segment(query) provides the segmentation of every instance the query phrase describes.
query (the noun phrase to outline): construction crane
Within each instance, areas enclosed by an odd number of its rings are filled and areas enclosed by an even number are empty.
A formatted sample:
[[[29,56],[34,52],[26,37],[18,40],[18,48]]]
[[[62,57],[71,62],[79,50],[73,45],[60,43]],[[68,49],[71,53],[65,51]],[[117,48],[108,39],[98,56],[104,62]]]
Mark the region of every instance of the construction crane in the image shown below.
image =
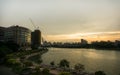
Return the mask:
[[[30,17],[29,19],[35,29],[37,29],[37,28],[32,19]],[[39,28],[39,27],[38,26],[38,28]]]
[[[31,18],[29,18],[30,21],[35,29],[39,30],[39,25],[38,27],[36,26]],[[41,41],[43,45],[45,41],[46,42],[47,41],[43,38],[43,34],[41,34],[42,36],[41,37]]]

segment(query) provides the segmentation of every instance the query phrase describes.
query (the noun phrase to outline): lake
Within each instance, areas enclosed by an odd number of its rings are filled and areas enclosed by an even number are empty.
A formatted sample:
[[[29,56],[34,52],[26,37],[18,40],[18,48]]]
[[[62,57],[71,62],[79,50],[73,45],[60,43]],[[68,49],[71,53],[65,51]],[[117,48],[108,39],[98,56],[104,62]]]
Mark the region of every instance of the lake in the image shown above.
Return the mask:
[[[94,72],[100,70],[104,71],[107,75],[119,75],[120,73],[120,51],[110,50],[102,50],[88,49],[84,49],[68,48],[50,48],[48,52],[42,55],[43,63],[46,64],[50,64],[51,61],[54,61],[56,65],[61,61],[59,60],[65,59],[69,61],[70,63],[70,67],[73,68],[74,68],[74,65],[78,63],[80,63],[84,65],[85,65],[85,67],[86,71],[90,72]]]

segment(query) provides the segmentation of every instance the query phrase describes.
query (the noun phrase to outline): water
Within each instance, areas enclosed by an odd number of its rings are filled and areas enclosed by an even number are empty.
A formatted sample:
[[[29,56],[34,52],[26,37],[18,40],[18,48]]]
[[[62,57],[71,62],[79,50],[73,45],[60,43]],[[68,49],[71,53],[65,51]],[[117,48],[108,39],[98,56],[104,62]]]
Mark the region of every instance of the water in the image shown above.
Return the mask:
[[[90,72],[94,72],[100,70],[104,71],[107,75],[119,75],[120,73],[120,51],[108,50],[103,50],[87,49],[77,49],[71,48],[73,49],[65,48],[50,48],[48,52],[42,55],[43,63],[48,64],[50,64],[51,61],[54,61],[56,65],[57,64],[61,61],[59,60],[66,59],[70,62],[70,67],[73,68],[75,64],[80,63],[84,65],[85,65],[86,71]]]

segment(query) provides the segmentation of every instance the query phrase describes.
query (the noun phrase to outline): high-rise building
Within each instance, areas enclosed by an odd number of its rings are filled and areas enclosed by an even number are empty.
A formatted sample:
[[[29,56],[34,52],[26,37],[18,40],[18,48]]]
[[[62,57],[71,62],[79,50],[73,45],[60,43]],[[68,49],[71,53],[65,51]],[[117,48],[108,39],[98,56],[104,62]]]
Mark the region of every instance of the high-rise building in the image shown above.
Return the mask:
[[[87,40],[81,39],[81,44],[84,45],[88,44]]]
[[[31,44],[32,48],[37,48],[41,46],[41,31],[39,30],[35,30],[35,31],[31,33]]]
[[[3,42],[5,41],[5,29],[7,28],[3,27],[0,27],[0,41]]]
[[[15,26],[12,26],[7,28],[5,32],[5,41],[11,41],[15,43],[16,43],[21,46],[30,45],[31,43],[31,31],[28,29],[24,27],[18,26],[19,25]]]

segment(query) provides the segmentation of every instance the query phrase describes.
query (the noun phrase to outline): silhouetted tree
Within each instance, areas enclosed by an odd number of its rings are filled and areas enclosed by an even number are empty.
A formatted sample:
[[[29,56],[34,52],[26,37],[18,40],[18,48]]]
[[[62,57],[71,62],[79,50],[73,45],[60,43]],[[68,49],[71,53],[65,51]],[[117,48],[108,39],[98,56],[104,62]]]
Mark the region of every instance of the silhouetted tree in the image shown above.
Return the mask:
[[[10,49],[14,51],[13,52],[19,51],[17,50],[21,47],[19,45],[11,41],[7,41],[9,42],[6,42],[6,46]]]
[[[1,46],[0,49],[0,58],[1,58],[12,52],[13,51],[5,46]]]

